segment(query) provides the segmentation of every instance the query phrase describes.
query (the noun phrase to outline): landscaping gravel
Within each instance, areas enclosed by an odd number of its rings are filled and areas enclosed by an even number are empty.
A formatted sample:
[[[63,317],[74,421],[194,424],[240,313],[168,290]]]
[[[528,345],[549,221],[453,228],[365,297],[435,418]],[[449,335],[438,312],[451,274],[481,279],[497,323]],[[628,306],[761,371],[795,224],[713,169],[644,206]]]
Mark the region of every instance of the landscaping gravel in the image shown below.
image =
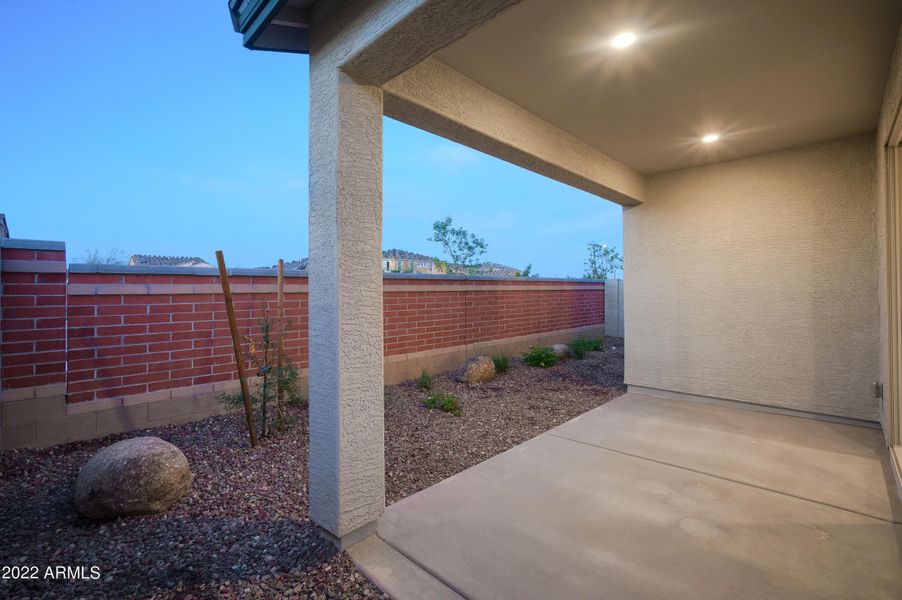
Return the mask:
[[[320,538],[307,514],[307,410],[299,407],[290,410],[295,420],[289,430],[267,440],[251,451],[240,414],[44,449],[0,452],[0,566],[38,566],[38,580],[0,579],[0,597],[24,598],[386,598],[356,570],[348,557]],[[624,392],[622,340],[608,338],[611,349],[547,369],[525,367],[519,359],[512,359],[509,372],[488,383],[470,387],[442,374],[433,377],[434,388],[457,395],[463,415],[459,417],[421,406],[426,393],[411,382],[386,388],[386,494],[388,504],[399,500],[608,401]],[[177,445],[186,455],[196,476],[192,490],[166,514],[95,523],[80,516],[72,507],[72,488],[79,470],[95,452],[115,441],[139,435],[153,435]],[[84,579],[44,579],[47,566],[84,567]],[[92,579],[91,567],[99,567],[99,579]]]
[[[606,352],[589,352],[584,360],[568,360],[548,369],[526,366],[519,357],[511,357],[508,371],[490,382],[472,386],[457,382],[451,374],[433,375],[433,389],[455,394],[463,414],[459,418],[437,410],[424,410],[420,407],[427,392],[419,388],[414,380],[386,389],[386,502],[390,504],[421,490],[567,421],[624,393],[623,376],[623,347],[621,338],[609,338]]]

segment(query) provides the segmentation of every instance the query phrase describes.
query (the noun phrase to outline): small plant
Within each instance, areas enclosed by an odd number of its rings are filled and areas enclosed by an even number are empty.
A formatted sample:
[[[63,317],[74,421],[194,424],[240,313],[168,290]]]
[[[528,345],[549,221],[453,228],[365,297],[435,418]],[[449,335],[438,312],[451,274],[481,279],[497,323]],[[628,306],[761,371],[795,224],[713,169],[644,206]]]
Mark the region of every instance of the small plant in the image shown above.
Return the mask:
[[[593,351],[600,351],[604,349],[604,343],[602,338],[592,338],[581,336],[574,340],[568,345],[571,352],[576,359],[583,359],[588,352]]]
[[[284,406],[301,404],[305,401],[298,388],[298,371],[283,354],[281,366],[269,364],[278,350],[278,345],[272,334],[273,320],[266,314],[258,323],[261,332],[259,348],[253,338],[249,336],[246,339],[250,347],[250,359],[252,364],[258,368],[257,373],[262,379],[260,384],[251,388],[250,399],[252,407],[259,414],[262,436],[267,437],[276,429],[281,430],[289,422],[284,410]],[[241,391],[234,393],[223,393],[218,396],[220,403],[229,410],[236,410],[243,406],[243,397]],[[275,414],[269,409],[275,404]],[[281,398],[278,393],[280,388],[282,392]]]
[[[427,369],[423,369],[420,376],[417,380],[417,387],[424,390],[431,390],[433,386],[433,381],[432,376]]]
[[[496,372],[499,374],[504,373],[508,370],[509,366],[509,357],[500,354],[492,357]]]
[[[552,347],[548,346],[532,346],[527,352],[523,354],[523,360],[527,365],[545,368],[553,366],[559,362],[559,358],[555,353]]]
[[[431,409],[438,409],[444,412],[449,413],[460,418],[462,412],[458,404],[457,398],[452,394],[439,391],[435,391],[427,395],[423,403],[426,408]]]

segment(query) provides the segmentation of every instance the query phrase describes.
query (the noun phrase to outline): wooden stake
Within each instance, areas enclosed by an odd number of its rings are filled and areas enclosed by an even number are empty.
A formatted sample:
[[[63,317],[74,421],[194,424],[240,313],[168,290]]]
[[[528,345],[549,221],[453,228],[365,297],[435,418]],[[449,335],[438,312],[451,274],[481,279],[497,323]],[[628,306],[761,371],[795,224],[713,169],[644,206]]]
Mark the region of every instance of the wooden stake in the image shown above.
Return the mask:
[[[281,424],[284,418],[283,411],[284,390],[283,387],[283,375],[284,335],[285,331],[284,322],[284,261],[280,258],[277,265],[277,317],[278,329],[277,364],[277,409],[280,422]]]
[[[257,437],[245,368],[238,329],[226,267],[222,250],[217,250],[216,254],[223,293],[227,311],[233,344],[233,348],[238,372],[246,415],[250,438],[251,447],[257,447]]]

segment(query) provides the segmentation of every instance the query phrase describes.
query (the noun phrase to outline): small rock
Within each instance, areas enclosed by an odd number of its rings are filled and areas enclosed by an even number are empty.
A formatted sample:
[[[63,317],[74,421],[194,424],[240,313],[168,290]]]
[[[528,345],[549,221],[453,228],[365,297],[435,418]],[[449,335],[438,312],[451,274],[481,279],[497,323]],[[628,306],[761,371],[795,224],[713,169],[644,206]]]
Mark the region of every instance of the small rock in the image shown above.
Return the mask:
[[[177,502],[189,489],[193,480],[193,474],[185,456],[177,447],[156,437],[137,437],[118,442],[101,450],[90,459],[80,471],[75,486],[75,505],[79,512],[92,519],[107,519],[124,516],[159,513],[164,511]]]
[[[493,360],[488,356],[484,355],[480,355],[469,359],[459,368],[455,376],[457,380],[464,383],[473,384],[481,383],[491,381],[495,376],[496,372]]]
[[[570,351],[569,347],[565,344],[553,344],[552,348],[555,354],[560,360],[564,360],[570,357]]]

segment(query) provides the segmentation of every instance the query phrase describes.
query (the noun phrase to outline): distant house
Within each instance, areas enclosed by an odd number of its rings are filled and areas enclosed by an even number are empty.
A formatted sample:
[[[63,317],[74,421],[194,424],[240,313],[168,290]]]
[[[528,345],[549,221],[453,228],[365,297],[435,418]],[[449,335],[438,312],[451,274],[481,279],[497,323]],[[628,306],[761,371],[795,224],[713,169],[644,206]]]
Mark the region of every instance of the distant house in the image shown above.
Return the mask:
[[[475,269],[475,275],[499,277],[516,277],[520,276],[520,269],[492,262],[484,262]]]
[[[406,272],[444,274],[448,273],[455,274],[471,274],[483,276],[504,277],[517,277],[520,273],[520,269],[492,262],[486,262],[472,268],[457,264],[451,264],[445,263],[437,264],[434,258],[424,255],[397,249],[383,250],[382,269],[387,272]]]
[[[436,266],[433,258],[429,256],[398,249],[389,249],[382,252],[382,270],[386,272],[403,272],[426,273],[440,273]]]
[[[197,257],[175,256],[143,255],[138,254],[130,256],[128,265],[151,266],[199,267],[208,267],[213,268],[213,266],[201,258]]]
[[[415,273],[442,274],[471,274],[498,277],[519,277],[520,269],[492,262],[487,262],[471,269],[462,265],[443,263],[437,265],[434,258],[426,255],[399,249],[389,249],[382,252],[382,272]],[[306,271],[308,267],[308,257],[284,262],[284,270],[295,270]],[[276,268],[275,264],[268,268]],[[448,271],[443,270],[446,266]]]
[[[486,262],[470,267],[460,264],[448,263],[447,267],[449,274],[456,274],[484,276],[499,277],[519,277],[521,272],[519,269],[498,263],[490,262]],[[442,273],[445,271],[437,271]]]

